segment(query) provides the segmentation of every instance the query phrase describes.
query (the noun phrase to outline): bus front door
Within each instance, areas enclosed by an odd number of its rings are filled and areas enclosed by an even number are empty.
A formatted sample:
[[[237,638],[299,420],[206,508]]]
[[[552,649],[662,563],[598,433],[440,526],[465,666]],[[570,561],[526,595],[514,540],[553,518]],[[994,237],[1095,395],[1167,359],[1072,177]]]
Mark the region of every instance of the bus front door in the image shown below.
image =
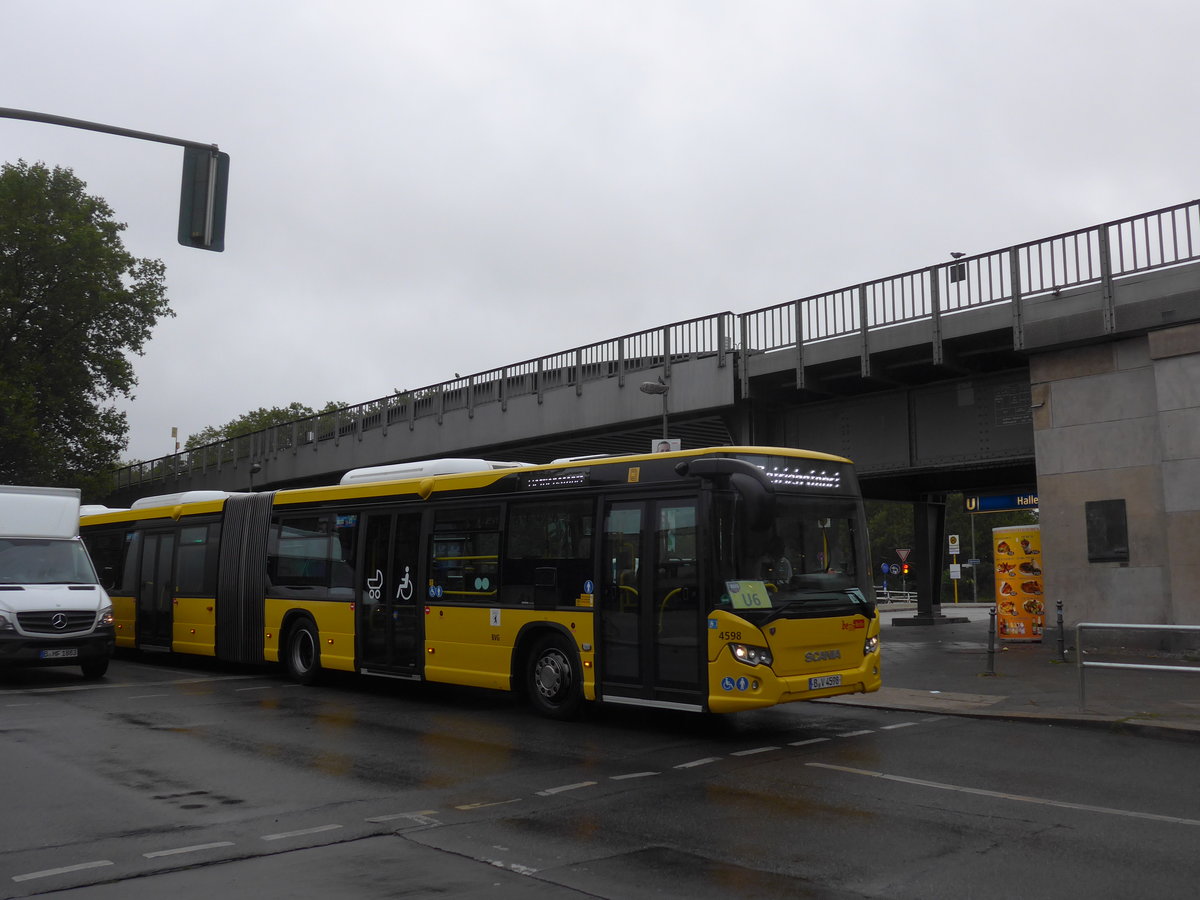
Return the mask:
[[[364,670],[403,675],[417,675],[421,661],[421,623],[419,615],[418,564],[420,549],[421,513],[373,513],[366,516],[363,563],[359,568],[358,602],[359,660]]]
[[[602,699],[607,701],[685,709],[703,708],[707,681],[704,674],[705,619],[700,604],[696,527],[696,502],[694,498],[647,501],[613,501],[606,504],[604,532],[604,571],[599,611],[599,662]]]
[[[138,649],[172,650],[172,643],[176,534],[172,531],[147,532],[144,536],[136,608],[136,632]]]

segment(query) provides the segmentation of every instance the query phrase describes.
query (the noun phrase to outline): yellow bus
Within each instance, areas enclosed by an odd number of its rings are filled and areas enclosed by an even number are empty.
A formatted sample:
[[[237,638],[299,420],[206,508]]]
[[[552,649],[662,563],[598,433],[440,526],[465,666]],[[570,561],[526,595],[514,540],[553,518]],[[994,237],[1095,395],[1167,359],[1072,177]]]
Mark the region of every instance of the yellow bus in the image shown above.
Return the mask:
[[[128,510],[90,509],[80,528],[113,600],[118,647],[203,655],[241,663],[281,663],[291,678],[307,685],[329,670],[522,692],[545,716],[568,718],[586,701],[723,713],[880,688],[879,620],[875,608],[862,500],[853,466],[844,458],[787,448],[721,447],[619,457],[575,458],[542,465],[446,459],[353,470],[338,485],[257,493],[188,492],[139,500]]]

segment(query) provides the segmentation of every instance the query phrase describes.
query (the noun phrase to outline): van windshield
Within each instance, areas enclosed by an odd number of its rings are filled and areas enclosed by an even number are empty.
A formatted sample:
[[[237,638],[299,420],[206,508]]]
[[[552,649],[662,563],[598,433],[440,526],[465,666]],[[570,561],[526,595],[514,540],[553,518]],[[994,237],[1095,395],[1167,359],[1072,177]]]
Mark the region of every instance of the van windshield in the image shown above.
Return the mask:
[[[95,571],[82,543],[76,540],[59,540],[16,538],[2,538],[0,542],[0,584],[97,584]]]

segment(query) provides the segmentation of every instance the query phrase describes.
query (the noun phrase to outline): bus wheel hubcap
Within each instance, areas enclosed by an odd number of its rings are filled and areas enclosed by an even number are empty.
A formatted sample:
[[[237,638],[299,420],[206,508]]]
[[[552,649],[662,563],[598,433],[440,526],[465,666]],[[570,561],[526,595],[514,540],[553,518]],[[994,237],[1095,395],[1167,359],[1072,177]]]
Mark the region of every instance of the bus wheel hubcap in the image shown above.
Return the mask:
[[[541,694],[548,698],[553,698],[559,695],[569,683],[570,675],[565,658],[560,653],[552,652],[544,655],[539,659],[535,674],[537,686]]]

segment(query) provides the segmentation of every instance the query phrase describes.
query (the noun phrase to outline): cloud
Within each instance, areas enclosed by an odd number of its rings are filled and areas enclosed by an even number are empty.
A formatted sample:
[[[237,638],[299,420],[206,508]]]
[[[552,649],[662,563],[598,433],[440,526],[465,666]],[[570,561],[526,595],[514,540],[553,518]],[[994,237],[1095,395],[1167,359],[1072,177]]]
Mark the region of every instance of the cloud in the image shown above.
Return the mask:
[[[941,261],[949,250],[982,251],[1186,200],[1196,192],[1190,153],[1197,129],[1187,114],[1196,65],[1190,43],[1200,11],[1180,4],[1011,3],[993,7],[932,2],[878,4],[663,2],[218,2],[199,7],[151,2],[8,2],[5,12],[12,45],[0,61],[8,105],[218,144],[232,159],[225,254],[181,248],[174,241],[181,151],[176,147],[0,119],[2,157],[69,166],[114,207],[132,253],[164,259],[176,318],[162,323],[137,366],[130,455],[145,458],[169,451],[171,425],[186,435],[261,406],[353,402],[720,310],[744,311]]]

